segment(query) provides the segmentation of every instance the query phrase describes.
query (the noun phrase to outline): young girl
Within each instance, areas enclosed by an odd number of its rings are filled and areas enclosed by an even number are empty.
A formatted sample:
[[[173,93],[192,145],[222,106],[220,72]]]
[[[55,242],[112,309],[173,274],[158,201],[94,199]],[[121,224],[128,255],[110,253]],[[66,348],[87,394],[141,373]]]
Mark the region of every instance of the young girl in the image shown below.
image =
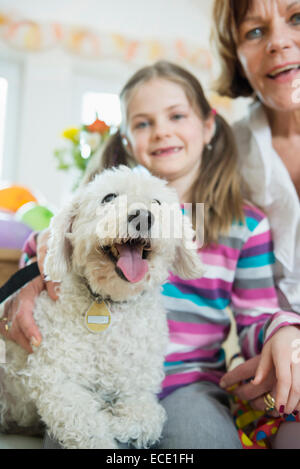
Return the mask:
[[[300,338],[300,317],[296,314],[280,311],[273,283],[272,266],[274,261],[271,236],[267,219],[262,212],[242,199],[237,168],[237,154],[231,130],[222,117],[216,114],[210,106],[197,79],[185,70],[167,62],[159,62],[137,72],[127,83],[121,93],[123,119],[119,131],[109,140],[97,169],[86,178],[91,181],[95,173],[109,167],[125,164],[132,166],[141,165],[155,175],[166,179],[177,191],[182,202],[205,203],[205,246],[198,250],[206,269],[204,277],[193,281],[185,281],[171,274],[163,289],[170,334],[170,344],[165,363],[166,376],[162,385],[161,401],[169,416],[158,448],[242,448],[230,411],[227,395],[218,385],[225,370],[225,362],[222,346],[231,324],[226,308],[231,307],[235,315],[243,354],[247,358],[262,352],[260,364],[255,379],[257,383],[267,379],[274,370],[279,379],[276,386],[268,389],[276,401],[277,412],[289,414],[299,409],[300,394],[296,384],[300,382],[300,371],[292,361],[293,341]]]

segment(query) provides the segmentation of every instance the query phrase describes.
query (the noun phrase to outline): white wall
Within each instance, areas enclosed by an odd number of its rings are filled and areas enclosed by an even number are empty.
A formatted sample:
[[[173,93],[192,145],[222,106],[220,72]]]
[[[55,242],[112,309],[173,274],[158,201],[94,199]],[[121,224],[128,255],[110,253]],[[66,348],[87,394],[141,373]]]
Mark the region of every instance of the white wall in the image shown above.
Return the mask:
[[[15,165],[7,175],[10,179],[28,186],[32,189],[41,191],[50,204],[59,205],[71,186],[70,177],[56,170],[53,150],[62,144],[60,137],[61,131],[68,126],[76,126],[80,124],[78,103],[73,101],[77,91],[78,75],[108,83],[111,92],[118,93],[126,80],[136,69],[137,65],[111,60],[88,61],[73,57],[58,48],[43,53],[25,53],[12,49],[0,40],[0,61],[18,64],[20,73],[20,96],[16,124],[18,128],[15,150],[16,155],[5,155],[5,158],[15,157]],[[209,41],[209,33],[211,0],[126,0],[50,0],[0,0],[0,11],[10,12],[29,19],[45,22],[56,22],[86,26],[101,31],[124,33],[131,37],[139,39],[146,38],[168,39],[181,38],[197,43],[201,46],[208,47]]]

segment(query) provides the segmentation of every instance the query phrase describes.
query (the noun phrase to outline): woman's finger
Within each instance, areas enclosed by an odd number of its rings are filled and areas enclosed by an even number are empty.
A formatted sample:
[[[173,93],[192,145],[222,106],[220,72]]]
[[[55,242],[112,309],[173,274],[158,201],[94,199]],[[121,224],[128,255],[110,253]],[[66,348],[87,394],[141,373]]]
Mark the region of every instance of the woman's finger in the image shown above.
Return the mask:
[[[266,413],[266,414],[275,418],[279,417],[279,412],[278,414],[277,410],[271,411],[266,412],[266,405],[264,401],[264,396],[260,396],[260,397],[250,402],[249,403],[251,407],[255,410],[261,411]]]
[[[279,416],[279,414],[276,409],[272,411],[267,411],[266,408],[266,404],[264,398],[266,394],[270,394],[275,400],[276,402],[276,390],[275,386],[271,388],[268,388],[272,390],[264,393],[264,394],[260,396],[256,399],[249,402],[251,406],[254,410],[257,410],[262,411],[275,418]]]
[[[300,399],[296,407],[295,408],[292,413],[296,416],[297,415],[300,413]]]
[[[300,398],[300,377],[299,368],[300,368],[299,364],[296,364],[292,363],[291,366],[291,386],[288,398],[285,409],[285,413],[287,414],[291,414],[294,410],[296,410],[299,404]]]
[[[45,258],[47,254],[48,248],[48,241],[50,234],[49,228],[40,233],[37,238],[37,260],[40,272],[42,277],[44,278],[44,264]],[[56,301],[59,296],[59,289],[60,283],[50,281],[46,281],[46,287],[48,294],[52,300]]]
[[[261,396],[267,392],[273,387],[275,386],[276,379],[274,373],[273,368],[267,377],[261,384],[257,385],[252,384],[252,382],[246,383],[234,389],[233,394],[240,398],[242,400],[252,401],[252,400],[256,399]]]
[[[19,304],[19,310],[17,314],[13,323],[17,325],[18,330],[20,330],[30,345],[31,342],[36,346],[40,345],[42,338],[41,334],[34,320],[33,313],[34,303],[27,301]]]
[[[8,332],[7,337],[9,340],[13,340],[15,342],[19,345],[29,353],[32,353],[33,351],[31,347],[30,343],[20,328],[17,322],[15,320]]]
[[[279,413],[282,414],[286,413],[286,407],[288,400],[292,381],[291,374],[290,355],[288,351],[282,350],[281,353],[274,353],[273,358],[275,369],[277,381],[276,388],[276,407]]]
[[[260,361],[259,362],[256,372],[255,377],[252,382],[255,385],[260,385],[267,377],[273,368],[272,353],[271,344],[267,343],[263,348]]]
[[[46,287],[48,294],[52,300],[57,301],[59,297],[60,287],[60,283],[58,282],[47,281],[46,283]]]
[[[220,382],[220,386],[223,388],[227,388],[232,386],[237,383],[252,378],[255,374],[260,359],[260,355],[248,360],[227,373],[223,376]]]
[[[50,231],[51,230],[47,229],[39,233],[39,234],[37,238],[37,260],[39,268],[40,271],[42,276],[44,276],[44,261],[47,253],[48,247],[48,240],[50,236]]]

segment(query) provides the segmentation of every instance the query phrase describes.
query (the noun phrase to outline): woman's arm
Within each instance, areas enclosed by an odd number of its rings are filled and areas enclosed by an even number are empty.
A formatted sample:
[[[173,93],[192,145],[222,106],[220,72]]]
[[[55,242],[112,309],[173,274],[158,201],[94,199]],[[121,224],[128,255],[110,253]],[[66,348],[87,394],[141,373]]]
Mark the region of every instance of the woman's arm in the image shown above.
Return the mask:
[[[272,246],[272,240],[267,218],[263,217],[255,222],[251,222],[252,230],[243,247],[237,266],[235,280],[232,293],[232,308],[235,313],[242,349],[245,357],[249,359],[262,352],[262,355],[248,361],[223,377],[221,386],[228,387],[241,381],[256,377],[254,383],[241,384],[234,392],[242,399],[253,401],[253,407],[262,410],[266,407],[262,396],[266,391],[278,397],[276,404],[278,411],[283,404],[291,411],[287,398],[288,392],[286,385],[291,387],[293,379],[289,376],[289,382],[285,379],[278,381],[278,376],[286,376],[285,369],[290,367],[292,349],[288,343],[284,345],[281,355],[279,345],[283,343],[283,338],[290,337],[297,338],[299,333],[297,326],[300,325],[300,316],[291,312],[280,311],[273,279],[272,265],[274,261]],[[285,363],[280,359],[285,356]]]
[[[272,267],[275,262],[272,237],[268,220],[259,210],[253,208],[253,218],[247,223],[250,233],[242,248],[236,268],[235,278],[232,290],[231,307],[235,316],[241,346],[244,357],[248,359],[261,353],[263,345],[281,328],[287,326],[300,325],[300,314],[280,310],[277,294],[275,287]]]

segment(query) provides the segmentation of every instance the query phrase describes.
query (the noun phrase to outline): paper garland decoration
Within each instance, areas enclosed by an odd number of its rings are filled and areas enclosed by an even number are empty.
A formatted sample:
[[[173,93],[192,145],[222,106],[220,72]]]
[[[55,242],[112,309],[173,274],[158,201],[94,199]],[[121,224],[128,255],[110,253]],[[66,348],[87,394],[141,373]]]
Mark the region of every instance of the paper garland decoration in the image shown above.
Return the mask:
[[[82,27],[72,27],[56,23],[45,23],[41,24],[30,20],[14,18],[7,14],[0,12],[0,38],[8,45],[26,52],[41,52],[56,47],[61,47],[70,53],[89,59],[109,58],[120,59],[127,62],[144,63],[148,61],[154,61],[165,58],[171,61],[188,63],[194,67],[210,73],[212,69],[213,59],[210,51],[195,44],[191,44],[181,39],[163,41],[151,39],[139,40],[119,34],[95,32]]]

